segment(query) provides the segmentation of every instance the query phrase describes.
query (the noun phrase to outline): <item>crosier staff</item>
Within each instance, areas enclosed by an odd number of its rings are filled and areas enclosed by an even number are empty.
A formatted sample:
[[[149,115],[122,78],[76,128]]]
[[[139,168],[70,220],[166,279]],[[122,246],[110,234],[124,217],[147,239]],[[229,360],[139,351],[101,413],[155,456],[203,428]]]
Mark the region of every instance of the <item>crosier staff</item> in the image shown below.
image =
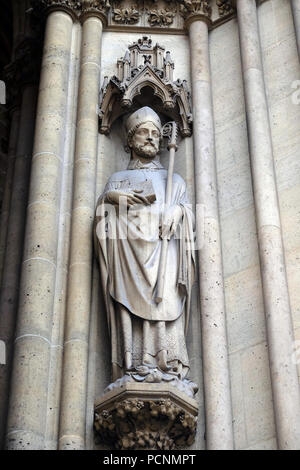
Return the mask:
[[[171,201],[172,191],[173,175],[174,169],[175,153],[177,149],[176,138],[177,140],[177,126],[175,121],[172,121],[165,124],[162,131],[164,137],[168,137],[169,139],[168,143],[169,157],[169,161],[167,183],[166,187],[165,210],[166,210],[170,207]],[[162,303],[164,287],[166,270],[166,266],[168,247],[168,239],[164,238],[162,241],[162,245],[159,268],[158,273],[157,286],[157,290],[156,294],[155,301],[158,305],[161,301]]]

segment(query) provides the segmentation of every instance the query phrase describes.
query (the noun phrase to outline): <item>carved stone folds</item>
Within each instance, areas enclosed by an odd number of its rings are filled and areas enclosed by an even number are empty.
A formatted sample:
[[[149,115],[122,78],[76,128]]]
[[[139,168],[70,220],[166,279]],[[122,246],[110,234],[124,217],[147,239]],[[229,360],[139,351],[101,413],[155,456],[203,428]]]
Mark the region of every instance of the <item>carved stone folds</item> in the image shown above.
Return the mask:
[[[112,125],[117,118],[129,111],[133,111],[139,107],[134,101],[144,94],[142,93],[147,89],[151,89],[156,101],[156,110],[177,121],[182,136],[187,136],[191,135],[191,124],[192,120],[190,96],[185,79],[181,80],[173,81],[173,76],[174,64],[170,56],[170,52],[164,53],[165,49],[157,43],[154,47],[151,40],[145,36],[130,46],[123,59],[118,60],[117,65],[118,74],[109,80],[105,77],[100,96],[100,132],[104,134],[109,134]]]
[[[117,449],[144,449],[169,450],[191,445],[194,441],[197,424],[198,406],[195,400],[168,384],[139,384],[127,383],[125,386],[115,389],[96,402],[95,409],[94,428],[100,442]]]

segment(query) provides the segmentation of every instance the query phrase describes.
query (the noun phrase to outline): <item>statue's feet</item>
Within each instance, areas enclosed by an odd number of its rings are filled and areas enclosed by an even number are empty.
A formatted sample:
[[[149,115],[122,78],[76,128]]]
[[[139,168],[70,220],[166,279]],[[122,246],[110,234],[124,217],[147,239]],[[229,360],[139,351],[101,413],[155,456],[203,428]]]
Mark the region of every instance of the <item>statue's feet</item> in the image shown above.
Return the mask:
[[[158,354],[158,364],[159,368],[163,371],[170,371],[171,369],[171,367],[167,365],[167,351],[165,350],[161,350]]]

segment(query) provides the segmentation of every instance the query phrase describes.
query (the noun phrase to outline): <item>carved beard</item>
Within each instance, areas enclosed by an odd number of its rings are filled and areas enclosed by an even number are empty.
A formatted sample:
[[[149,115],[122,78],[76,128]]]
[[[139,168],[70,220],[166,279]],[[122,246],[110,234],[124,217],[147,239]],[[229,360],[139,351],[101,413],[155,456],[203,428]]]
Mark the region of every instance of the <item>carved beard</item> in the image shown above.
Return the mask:
[[[133,145],[133,149],[135,152],[139,157],[148,158],[153,158],[157,155],[158,151],[158,148],[152,144],[148,143],[144,144],[137,144]]]

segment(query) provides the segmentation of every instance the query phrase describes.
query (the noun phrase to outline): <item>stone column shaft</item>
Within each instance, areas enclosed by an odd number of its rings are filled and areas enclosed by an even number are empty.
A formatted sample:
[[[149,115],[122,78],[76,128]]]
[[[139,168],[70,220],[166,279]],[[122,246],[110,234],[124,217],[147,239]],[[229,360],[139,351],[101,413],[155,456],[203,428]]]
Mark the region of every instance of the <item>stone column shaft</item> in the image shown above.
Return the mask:
[[[59,449],[85,449],[85,436],[88,358],[89,325],[90,319],[92,278],[92,244],[93,238],[92,234],[95,206],[95,193],[98,129],[98,121],[97,108],[100,79],[100,62],[102,27],[102,20],[96,16],[90,16],[83,20],[82,33],[81,64],[80,72],[76,143],[74,170],[73,204],[71,230],[71,243],[67,303],[67,309],[65,335],[63,375]]]
[[[9,384],[11,372],[13,345],[18,305],[20,275],[20,271],[22,259],[28,191],[34,129],[36,105],[37,87],[34,85],[27,85],[23,92],[22,97],[17,146],[13,168],[11,199],[9,205],[9,216],[7,222],[7,238],[6,249],[4,257],[4,268],[3,277],[1,285],[0,306],[0,339],[4,341],[6,345],[6,364],[1,366],[0,385],[1,389],[0,412],[0,418],[2,433],[1,440],[3,440],[5,429],[9,391]],[[11,130],[16,133],[16,128]]]
[[[57,449],[59,427],[60,397],[62,374],[63,344],[64,338],[64,325],[66,306],[66,297],[69,257],[72,201],[73,171],[73,164],[75,145],[77,102],[79,75],[79,67],[81,36],[81,24],[78,22],[73,25],[69,81],[69,88],[66,117],[66,128],[61,193],[57,255],[56,283],[55,288],[52,326],[51,349],[49,379],[47,413],[46,436],[45,448],[51,450]]]
[[[20,290],[18,320],[17,324],[8,421],[7,447],[11,449],[43,449],[45,436],[51,334],[56,272],[57,245],[63,150],[64,146],[66,111],[73,20],[67,12],[53,11],[49,15],[47,20],[36,122],[34,149],[32,160],[30,187]]]
[[[202,240],[201,230],[204,229],[204,245],[199,251],[199,271],[203,361],[206,425],[206,437],[207,449],[233,449],[232,415],[225,309],[222,260],[218,208],[215,159],[214,126],[212,103],[208,37],[208,25],[204,19],[195,19],[189,26],[193,102],[193,126],[195,169],[195,184],[197,211],[196,217],[197,223],[197,239]],[[200,220],[199,214],[203,214],[201,207],[204,207],[204,221]]]
[[[300,0],[291,0],[291,4],[292,8],[294,22],[295,28],[296,37],[297,41],[297,45],[299,57],[300,59]]]
[[[279,207],[274,166],[272,143],[267,101],[265,88],[255,0],[237,0],[237,6],[246,106],[249,143],[257,225],[259,249],[269,351],[273,395],[278,444],[280,449],[300,449],[300,394],[296,365],[292,363],[293,339],[293,330],[286,273]]]

